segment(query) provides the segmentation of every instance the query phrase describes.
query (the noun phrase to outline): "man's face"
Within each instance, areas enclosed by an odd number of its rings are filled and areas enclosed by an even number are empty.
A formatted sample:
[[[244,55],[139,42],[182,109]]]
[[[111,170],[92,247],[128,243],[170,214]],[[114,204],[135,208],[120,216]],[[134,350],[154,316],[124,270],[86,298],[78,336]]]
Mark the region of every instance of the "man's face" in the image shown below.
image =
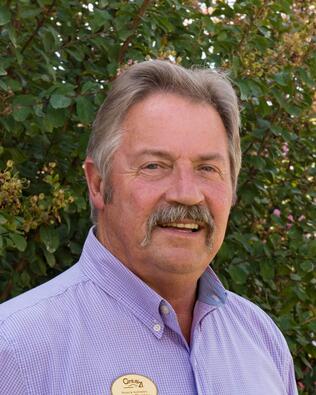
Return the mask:
[[[122,125],[124,132],[121,145],[114,155],[111,172],[111,184],[113,188],[112,202],[105,204],[99,215],[98,236],[101,242],[132,271],[150,285],[167,275],[188,276],[198,279],[221,246],[224,236],[232,200],[232,189],[227,139],[225,129],[219,115],[210,105],[192,102],[173,94],[157,93],[134,105],[127,114]]]

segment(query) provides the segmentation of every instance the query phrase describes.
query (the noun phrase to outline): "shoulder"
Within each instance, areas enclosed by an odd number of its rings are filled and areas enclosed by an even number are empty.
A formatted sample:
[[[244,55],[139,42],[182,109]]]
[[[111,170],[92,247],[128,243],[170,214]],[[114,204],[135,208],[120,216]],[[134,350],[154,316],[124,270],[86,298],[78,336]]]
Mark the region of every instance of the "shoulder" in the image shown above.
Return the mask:
[[[269,315],[263,311],[260,307],[248,300],[232,292],[228,291],[227,294],[227,300],[224,309],[230,320],[234,323],[243,331],[259,346],[267,350],[275,362],[279,367],[283,366],[290,362],[292,359],[287,343],[282,333]]]
[[[68,292],[87,280],[81,271],[78,265],[75,265],[53,279],[4,303],[0,304],[0,334],[5,332],[7,335],[16,328],[16,331],[29,322],[34,322],[40,315],[50,311],[56,303],[62,303],[60,300],[67,297]]]
[[[252,302],[251,301],[232,292],[228,291],[227,294],[227,300],[225,306],[232,319],[235,319],[243,322],[245,327],[248,327],[253,334],[260,333],[261,336],[266,335],[270,337],[272,336],[281,341],[282,342],[284,338],[281,332],[270,316],[257,305]]]
[[[227,298],[225,306],[230,312],[230,314],[241,318],[249,322],[249,319],[252,325],[255,324],[263,329],[268,326],[269,329],[274,328],[277,332],[281,333],[275,324],[270,316],[260,307],[244,297],[236,294],[230,291],[226,291],[227,293]]]

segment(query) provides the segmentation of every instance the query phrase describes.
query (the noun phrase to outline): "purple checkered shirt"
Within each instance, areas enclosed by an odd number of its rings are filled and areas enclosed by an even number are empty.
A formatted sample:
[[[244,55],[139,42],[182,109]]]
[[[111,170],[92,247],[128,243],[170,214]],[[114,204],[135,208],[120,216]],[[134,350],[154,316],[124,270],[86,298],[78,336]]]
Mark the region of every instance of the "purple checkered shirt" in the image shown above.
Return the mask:
[[[111,385],[120,375],[135,374],[145,376],[155,383],[159,395],[270,395],[297,394],[292,359],[283,336],[269,317],[255,305],[231,292],[226,291],[212,270],[208,268],[199,281],[199,293],[194,312],[190,347],[183,337],[174,311],[170,304],[138,278],[102,246],[90,230],[79,262],[70,269],[48,282],[0,306],[0,395],[41,394],[94,395],[111,394]]]

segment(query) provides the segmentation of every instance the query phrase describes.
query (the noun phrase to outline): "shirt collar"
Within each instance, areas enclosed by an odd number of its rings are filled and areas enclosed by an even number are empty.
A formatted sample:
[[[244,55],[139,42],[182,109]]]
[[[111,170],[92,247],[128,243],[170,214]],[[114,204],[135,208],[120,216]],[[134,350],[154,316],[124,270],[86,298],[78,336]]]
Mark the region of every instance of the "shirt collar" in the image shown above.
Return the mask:
[[[94,226],[90,230],[84,245],[82,253],[79,262],[81,269],[85,274],[90,279],[108,294],[119,302],[123,304],[147,326],[157,337],[161,337],[163,333],[163,324],[159,309],[161,303],[164,299],[159,295],[124,265],[99,242],[94,233]],[[160,330],[156,330],[160,327]]]
[[[164,326],[164,321],[160,312],[160,308],[162,304],[167,305],[172,311],[172,307],[164,299],[133,273],[114,256],[99,242],[94,233],[94,229],[92,226],[85,242],[79,262],[82,270],[88,277],[108,294],[131,310],[154,334],[158,338],[162,337]],[[203,315],[225,303],[226,297],[226,292],[223,286],[211,268],[209,266],[199,280],[198,297],[198,302],[200,313],[199,321],[203,310]]]
[[[225,289],[217,276],[213,270],[209,266],[207,268],[201,277],[199,281],[198,296],[199,301],[208,305],[219,307],[226,303],[227,293]]]

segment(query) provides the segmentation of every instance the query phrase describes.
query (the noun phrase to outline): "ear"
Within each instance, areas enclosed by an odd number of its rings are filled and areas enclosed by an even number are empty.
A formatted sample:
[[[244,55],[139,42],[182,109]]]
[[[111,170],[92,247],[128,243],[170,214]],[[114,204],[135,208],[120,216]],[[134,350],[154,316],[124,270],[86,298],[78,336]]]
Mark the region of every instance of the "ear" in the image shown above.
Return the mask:
[[[84,168],[87,184],[89,189],[89,193],[90,199],[96,209],[101,210],[103,209],[105,204],[104,201],[104,184],[102,178],[91,157],[87,157],[84,163]]]

